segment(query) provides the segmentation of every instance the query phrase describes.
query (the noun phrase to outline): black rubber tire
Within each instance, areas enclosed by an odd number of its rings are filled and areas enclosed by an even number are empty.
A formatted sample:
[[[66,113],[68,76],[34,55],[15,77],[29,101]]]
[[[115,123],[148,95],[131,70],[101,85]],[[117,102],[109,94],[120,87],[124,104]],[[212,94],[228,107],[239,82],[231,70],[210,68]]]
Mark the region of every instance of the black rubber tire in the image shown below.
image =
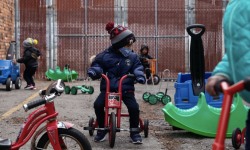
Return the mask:
[[[159,76],[155,74],[154,76],[153,74],[153,79],[154,85],[155,85],[159,84],[160,80],[160,77]]]
[[[88,87],[90,91],[89,90],[88,94],[93,94],[94,92],[94,87],[92,86],[90,86]]]
[[[58,132],[59,137],[61,135],[66,135],[70,136],[74,138],[80,143],[84,150],[92,150],[92,148],[87,138],[79,131],[73,128],[65,129],[60,129],[59,127]],[[49,143],[50,141],[48,137],[47,133],[48,132],[44,133],[42,137],[39,140],[37,146],[37,148],[44,149],[48,141]]]
[[[22,82],[20,77],[17,77],[15,83],[15,89],[20,89],[21,87]]]
[[[13,86],[12,79],[11,78],[7,78],[6,83],[6,89],[7,91],[11,91],[12,89],[12,84]]]
[[[149,127],[147,126],[149,126],[149,122],[148,119],[145,119],[144,122],[144,135],[146,139],[148,136]]]
[[[73,86],[72,85],[71,92],[72,95],[77,95],[78,90],[77,87]]]
[[[161,100],[163,102],[161,103],[165,105],[170,102],[171,102],[171,97],[168,95],[164,95]]]
[[[237,138],[240,133],[240,139],[242,138],[241,131],[239,128],[235,128],[233,131],[232,136],[232,144],[235,149],[239,149],[241,145],[241,142],[240,141],[242,140],[238,141],[239,139]]]
[[[112,112],[109,119],[109,125],[110,129],[109,136],[109,144],[111,148],[113,148],[115,143],[116,133],[116,118],[114,112]]]
[[[71,86],[65,86],[65,94],[69,94],[71,92],[70,87]]]
[[[151,93],[147,92],[145,92],[144,94],[143,92],[142,99],[147,102],[148,102],[148,98],[150,97]]]
[[[151,97],[150,95],[148,99],[150,104],[152,105],[156,104],[158,100],[156,96],[155,95],[151,95]]]
[[[94,118],[92,116],[89,120],[89,127],[93,127]],[[92,136],[93,136],[94,130],[89,130],[89,135]]]

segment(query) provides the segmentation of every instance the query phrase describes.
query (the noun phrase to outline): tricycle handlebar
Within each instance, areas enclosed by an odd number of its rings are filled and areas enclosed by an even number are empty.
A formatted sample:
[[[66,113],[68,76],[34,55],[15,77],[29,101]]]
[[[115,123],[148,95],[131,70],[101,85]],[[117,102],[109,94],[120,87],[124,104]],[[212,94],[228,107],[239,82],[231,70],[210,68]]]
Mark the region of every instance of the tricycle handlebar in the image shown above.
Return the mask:
[[[128,75],[124,75],[123,78],[122,76],[119,82],[118,91],[120,94],[122,91],[122,83],[125,78],[129,78],[134,79],[135,78],[134,74],[126,74]],[[106,82],[106,91],[107,93],[110,92],[110,83],[108,77],[104,74],[102,74],[102,78],[104,78]]]

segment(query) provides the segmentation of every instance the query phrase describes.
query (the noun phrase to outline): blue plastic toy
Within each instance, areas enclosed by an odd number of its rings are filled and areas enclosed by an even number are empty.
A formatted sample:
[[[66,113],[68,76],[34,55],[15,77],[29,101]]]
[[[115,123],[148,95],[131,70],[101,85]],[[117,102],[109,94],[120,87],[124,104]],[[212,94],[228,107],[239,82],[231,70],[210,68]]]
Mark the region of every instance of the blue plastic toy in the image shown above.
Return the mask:
[[[14,63],[13,64],[13,60],[0,60],[0,83],[3,83],[1,84],[6,85],[6,90],[9,91],[12,89],[12,85],[15,84],[15,88],[18,89],[22,88],[21,87],[21,82],[22,82],[20,77],[19,66]]]
[[[181,109],[189,109],[197,105],[197,104],[199,97],[200,96],[196,96],[193,94],[192,85],[191,74],[184,74],[180,73],[178,74],[177,83],[176,82],[175,85],[176,91],[174,97],[176,107],[180,108]],[[204,93],[207,104],[214,107],[219,108],[222,106],[223,95],[222,94],[218,97],[214,97],[210,96],[206,91]],[[211,73],[206,72],[205,75],[205,85],[207,81],[207,80],[211,75]]]

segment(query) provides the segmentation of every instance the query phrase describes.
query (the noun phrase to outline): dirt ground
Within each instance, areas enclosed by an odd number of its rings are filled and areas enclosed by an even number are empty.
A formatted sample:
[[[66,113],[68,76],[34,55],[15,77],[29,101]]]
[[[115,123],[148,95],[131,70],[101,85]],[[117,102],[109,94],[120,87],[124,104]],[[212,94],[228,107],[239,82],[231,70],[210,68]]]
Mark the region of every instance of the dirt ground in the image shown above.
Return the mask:
[[[208,138],[183,130],[173,130],[171,126],[164,120],[164,115],[161,109],[165,106],[160,102],[154,105],[151,105],[142,99],[142,94],[147,91],[146,85],[136,84],[136,91],[135,92],[137,101],[140,107],[140,116],[143,121],[147,117],[149,120],[149,137],[145,139],[143,131],[141,134],[143,138],[143,144],[135,145],[129,142],[129,133],[124,131],[116,133],[116,141],[113,150],[142,149],[150,150],[154,149],[157,150],[161,149],[168,150],[207,150],[212,149],[212,145],[214,141],[214,138]],[[76,124],[72,126],[82,132],[89,140],[93,150],[111,149],[108,144],[108,140],[100,143],[95,143],[93,140],[94,136],[90,136],[86,130],[83,130],[83,127],[88,126],[89,118],[95,116],[93,107],[93,103],[99,94],[100,93],[99,86],[99,81],[94,81],[91,83],[95,90],[94,94],[90,95],[86,94],[82,94],[79,89],[77,95],[67,95],[65,94],[55,99],[55,108],[59,113],[58,120],[70,122]],[[24,90],[25,83],[23,82],[21,90],[13,90],[9,92],[5,91],[5,87],[0,84],[0,117],[12,108],[20,104],[35,93],[49,85],[53,81],[36,81],[37,90]],[[22,124],[25,119],[34,109],[30,110],[26,113],[21,106],[21,108],[9,115],[4,119],[0,120],[0,139],[10,138],[14,142]],[[174,84],[176,82],[169,82],[168,93],[173,100],[175,91]],[[121,124],[121,128],[127,129],[129,122],[128,118],[122,118]],[[226,150],[230,150],[234,149],[231,144],[231,140],[230,138],[225,141]],[[158,92],[159,88],[159,85],[153,87],[151,84],[148,88],[151,93]],[[162,82],[161,92],[165,91],[168,82]],[[73,85],[85,85],[85,81],[75,81]],[[30,142],[20,149],[23,150],[30,150]],[[128,108],[123,104],[122,112],[126,113]],[[37,96],[30,101],[34,101],[40,98]],[[244,145],[243,143],[240,150],[244,150]]]

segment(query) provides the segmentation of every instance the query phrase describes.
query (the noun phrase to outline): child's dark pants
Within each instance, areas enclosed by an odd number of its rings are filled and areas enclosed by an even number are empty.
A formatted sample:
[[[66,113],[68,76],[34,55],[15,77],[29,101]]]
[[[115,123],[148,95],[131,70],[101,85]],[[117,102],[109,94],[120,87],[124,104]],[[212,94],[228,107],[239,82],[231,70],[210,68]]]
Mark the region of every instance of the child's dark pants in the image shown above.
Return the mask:
[[[246,132],[245,137],[246,139],[245,150],[250,150],[250,109],[248,112],[248,116],[246,122]]]
[[[150,68],[148,67],[150,66],[144,65],[146,66],[142,66],[144,67],[144,71],[146,74],[146,79],[149,79],[151,72]]]
[[[32,75],[33,76],[35,74],[37,67],[26,67],[26,68],[23,75],[24,78],[27,83],[27,85],[31,85],[31,83],[34,87],[35,85]]]
[[[122,99],[126,106],[127,106],[130,117],[130,128],[138,128],[139,122],[139,106],[135,99],[134,94],[133,92],[128,92],[124,94],[122,94]],[[95,113],[96,114],[99,127],[100,128],[104,128],[105,114],[104,110],[105,104],[105,91],[102,91],[94,103]]]

